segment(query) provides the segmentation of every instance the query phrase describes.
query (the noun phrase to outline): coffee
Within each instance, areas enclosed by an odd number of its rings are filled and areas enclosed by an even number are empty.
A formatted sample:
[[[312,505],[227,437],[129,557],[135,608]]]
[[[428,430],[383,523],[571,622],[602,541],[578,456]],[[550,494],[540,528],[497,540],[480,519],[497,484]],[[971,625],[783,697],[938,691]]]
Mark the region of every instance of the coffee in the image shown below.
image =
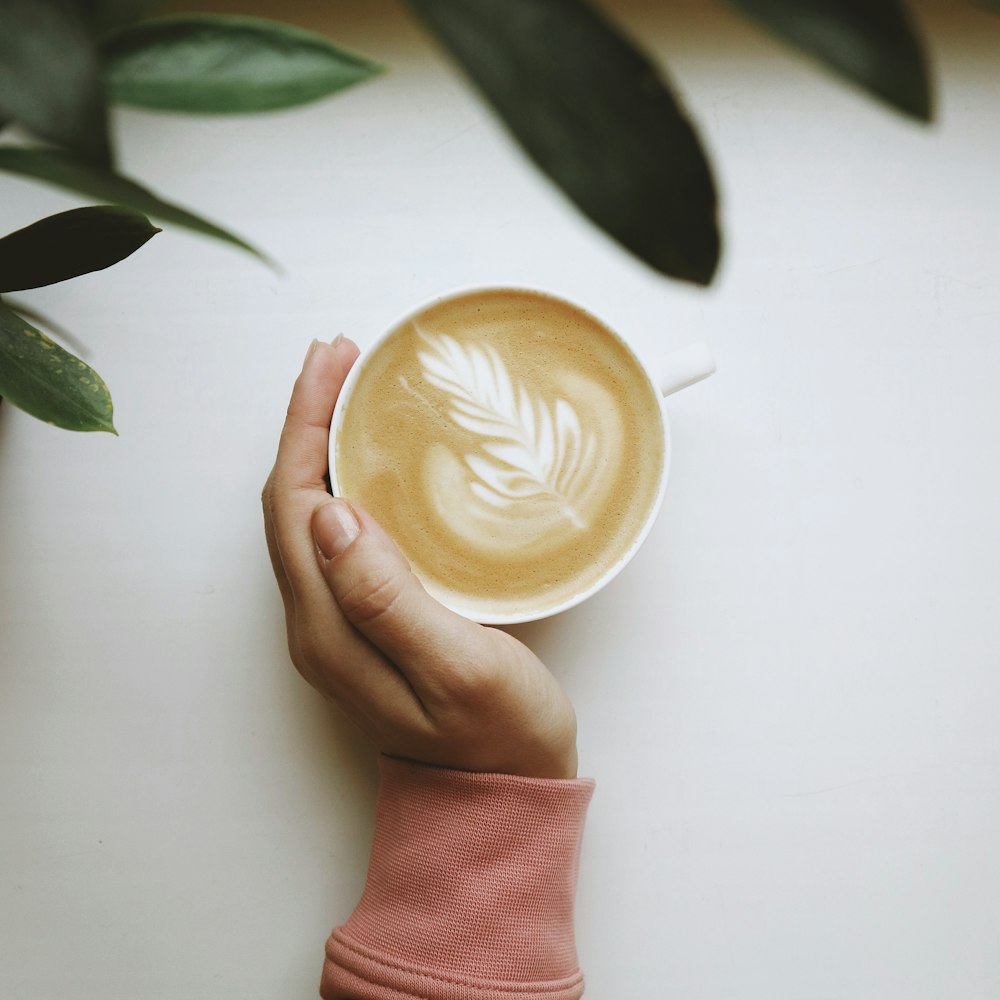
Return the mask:
[[[503,289],[468,293],[435,303],[403,322],[359,362],[363,366],[344,403],[334,449],[337,492],[368,509],[394,538],[429,591],[449,605],[485,622],[540,616],[586,591],[629,554],[655,509],[663,477],[665,434],[658,395],[628,347],[596,319],[566,302],[534,292]]]

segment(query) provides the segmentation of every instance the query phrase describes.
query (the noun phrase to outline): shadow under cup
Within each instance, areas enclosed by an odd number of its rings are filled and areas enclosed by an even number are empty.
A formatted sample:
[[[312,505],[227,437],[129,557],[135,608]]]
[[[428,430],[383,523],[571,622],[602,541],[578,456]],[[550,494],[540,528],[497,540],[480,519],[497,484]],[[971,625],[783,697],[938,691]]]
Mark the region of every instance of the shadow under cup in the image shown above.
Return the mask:
[[[407,316],[368,348],[351,370],[334,413],[329,449],[332,490],[369,511],[395,540],[428,591],[452,609],[483,624],[513,624],[547,617],[581,603],[617,575],[645,539],[661,504],[668,472],[669,444],[661,393],[627,344],[595,317],[566,301],[539,292],[506,288],[469,291],[440,299]]]

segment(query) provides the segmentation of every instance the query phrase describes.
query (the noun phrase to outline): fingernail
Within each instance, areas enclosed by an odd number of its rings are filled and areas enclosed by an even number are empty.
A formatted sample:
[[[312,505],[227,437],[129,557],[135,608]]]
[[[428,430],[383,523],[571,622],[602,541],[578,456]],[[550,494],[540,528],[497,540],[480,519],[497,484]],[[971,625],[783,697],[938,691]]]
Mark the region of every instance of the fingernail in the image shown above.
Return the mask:
[[[314,352],[319,343],[319,341],[314,337],[309,345],[303,362],[303,366],[306,364]]]
[[[332,347],[336,348],[344,338],[344,334],[340,333],[332,340],[331,345]]]
[[[326,503],[316,511],[313,520],[314,539],[324,557],[329,560],[341,554],[360,533],[360,525],[353,511],[348,504],[341,500],[335,499]]]

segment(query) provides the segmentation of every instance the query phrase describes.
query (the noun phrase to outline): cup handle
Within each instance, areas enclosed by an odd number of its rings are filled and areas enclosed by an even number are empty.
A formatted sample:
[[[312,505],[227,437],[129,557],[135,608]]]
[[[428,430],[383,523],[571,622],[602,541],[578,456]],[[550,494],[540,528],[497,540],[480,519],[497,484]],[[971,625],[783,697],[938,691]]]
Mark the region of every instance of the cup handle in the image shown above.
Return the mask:
[[[713,353],[705,342],[697,341],[683,348],[674,351],[660,358],[653,368],[654,382],[665,397],[704,379],[716,372],[716,365]]]

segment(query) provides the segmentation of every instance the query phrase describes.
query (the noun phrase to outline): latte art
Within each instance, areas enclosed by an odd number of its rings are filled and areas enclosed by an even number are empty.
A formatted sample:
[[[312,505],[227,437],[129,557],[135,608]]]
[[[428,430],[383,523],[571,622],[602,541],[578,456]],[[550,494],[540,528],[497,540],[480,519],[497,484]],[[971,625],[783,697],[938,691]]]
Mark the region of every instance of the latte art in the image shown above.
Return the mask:
[[[492,518],[495,528],[512,545],[532,545],[551,522],[565,521],[569,527],[581,530],[588,526],[586,513],[588,494],[595,493],[595,480],[588,473],[600,451],[606,461],[608,448],[599,448],[596,430],[584,430],[574,406],[562,397],[550,401],[513,381],[501,356],[491,344],[464,346],[448,335],[430,335],[418,328],[426,348],[418,353],[424,379],[447,396],[451,420],[468,435],[468,451],[462,456],[469,473],[467,482],[471,509],[485,505],[503,511]],[[439,515],[457,509],[452,502]],[[487,513],[481,508],[474,511],[480,518]],[[428,481],[437,481],[432,469]],[[542,512],[549,515],[540,521],[537,515]],[[448,498],[439,496],[437,501],[447,503]],[[601,393],[596,384],[591,393]]]
[[[495,290],[467,294],[437,303],[403,323],[359,362],[360,368],[342,411],[334,450],[337,491],[369,510],[395,539],[430,592],[473,617],[489,621],[543,612],[588,589],[626,554],[656,506],[663,462],[664,432],[658,397],[629,349],[593,317],[560,300],[529,291]]]

